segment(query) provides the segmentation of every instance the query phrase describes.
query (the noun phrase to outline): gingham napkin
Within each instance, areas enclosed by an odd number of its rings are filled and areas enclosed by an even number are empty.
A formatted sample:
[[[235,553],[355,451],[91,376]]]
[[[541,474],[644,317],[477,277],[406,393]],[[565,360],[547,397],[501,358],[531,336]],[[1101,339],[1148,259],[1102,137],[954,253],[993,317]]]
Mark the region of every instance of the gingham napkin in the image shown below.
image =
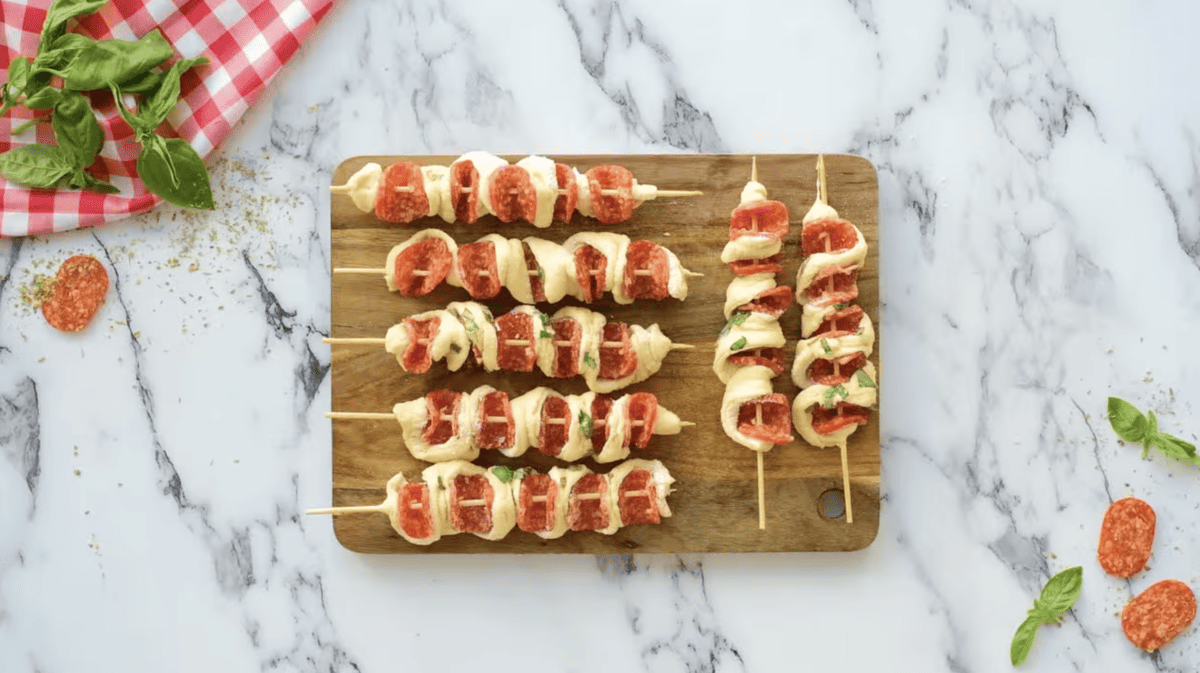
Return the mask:
[[[116,38],[134,40],[158,27],[180,57],[206,56],[211,63],[186,71],[181,82],[181,99],[158,132],[163,135],[177,134],[204,156],[220,143],[333,4],[330,0],[112,0],[97,13],[70,22],[67,29],[96,39]],[[109,95],[98,94],[93,98],[107,142],[89,172],[121,189],[121,194],[108,195],[65,188],[55,190],[29,189],[0,179],[0,238],[50,233],[113,221],[150,210],[160,202],[135,176],[139,148],[132,129],[121,119]],[[35,55],[49,0],[0,1],[0,22],[3,26],[4,68],[20,54]],[[14,138],[11,131],[33,116],[23,106],[0,118],[0,151],[36,142],[55,143],[48,120]]]

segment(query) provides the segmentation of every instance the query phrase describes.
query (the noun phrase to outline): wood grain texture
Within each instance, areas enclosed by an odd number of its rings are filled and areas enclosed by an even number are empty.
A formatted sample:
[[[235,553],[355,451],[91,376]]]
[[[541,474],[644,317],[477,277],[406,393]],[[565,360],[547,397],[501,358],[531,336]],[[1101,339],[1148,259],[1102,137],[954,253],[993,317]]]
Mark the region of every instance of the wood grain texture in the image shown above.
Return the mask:
[[[692,351],[670,353],[658,375],[617,393],[648,391],[657,395],[662,405],[697,425],[676,436],[656,436],[648,449],[633,456],[662,460],[677,481],[669,500],[674,515],[659,525],[625,527],[611,537],[584,531],[548,541],[515,529],[503,540],[488,542],[471,535],[456,535],[422,548],[400,539],[381,513],[334,516],[336,538],[350,550],[369,553],[557,553],[851,551],[870,545],[878,530],[880,457],[878,412],[850,438],[849,451],[854,522],[822,518],[817,501],[824,491],[842,488],[839,450],[813,448],[800,439],[766,454],[767,529],[757,529],[756,454],[732,442],[722,431],[718,416],[724,388],[711,369],[715,341],[725,322],[722,310],[726,287],[734,276],[718,257],[728,237],[729,217],[751,172],[750,155],[577,155],[553,157],[583,170],[608,162],[628,166],[639,182],[667,189],[701,189],[704,196],[646,202],[628,223],[608,226],[577,215],[572,222],[539,229],[524,223],[504,225],[490,215],[473,224],[449,224],[434,217],[408,225],[390,225],[357,210],[347,196],[331,196],[332,267],[381,267],[389,249],[424,227],[442,228],[461,245],[494,231],[510,237],[538,236],[559,243],[579,231],[616,231],[637,239],[652,239],[675,252],[687,268],[706,275],[692,281],[688,299],[618,305],[607,297],[588,306],[613,320],[646,325],[657,323],[673,341],[698,346]],[[406,374],[381,347],[332,346],[332,406],[335,411],[389,411],[393,404],[441,387],[467,391],[485,383],[516,396],[544,384],[570,395],[587,391],[582,379],[554,380],[535,374],[471,371],[448,372],[439,362],[425,376]],[[333,506],[377,504],[385,498],[385,481],[399,471],[414,479],[425,466],[406,451],[397,422],[333,420]],[[332,278],[332,330],[335,337],[378,337],[406,316],[468,299],[465,290],[444,286],[422,299],[389,294],[381,277],[339,274]],[[875,169],[865,158],[849,155],[825,155],[831,205],[862,230],[870,247],[868,259],[859,274],[859,302],[874,322],[879,340],[878,189]],[[759,155],[759,178],[773,199],[786,203],[793,226],[784,247],[784,271],[777,280],[792,287],[800,261],[800,222],[816,195],[816,155]],[[453,156],[365,156],[349,159],[337,168],[331,182],[339,185],[369,160],[385,165],[402,160],[448,165]],[[549,469],[558,462],[533,450],[514,460],[484,451],[477,463]],[[795,305],[780,321],[789,341],[785,351],[789,369],[800,333],[800,310]],[[506,291],[486,303],[497,316],[517,305]],[[793,398],[798,391],[786,373],[775,379],[775,390]],[[613,466],[584,461],[591,469],[605,473]],[[883,377],[878,340],[872,359]],[[559,306],[540,305],[550,313]]]

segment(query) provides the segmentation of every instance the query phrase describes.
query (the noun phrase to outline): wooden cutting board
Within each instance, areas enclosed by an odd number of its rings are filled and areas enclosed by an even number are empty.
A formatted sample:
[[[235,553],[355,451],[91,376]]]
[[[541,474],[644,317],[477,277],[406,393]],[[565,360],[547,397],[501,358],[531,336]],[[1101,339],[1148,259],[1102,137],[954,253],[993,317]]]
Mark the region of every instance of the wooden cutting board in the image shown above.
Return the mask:
[[[624,164],[640,182],[666,189],[699,189],[704,196],[645,202],[624,225],[605,225],[577,214],[571,223],[540,229],[525,223],[503,224],[490,215],[473,224],[450,224],[433,217],[407,225],[388,224],[357,210],[347,196],[331,195],[332,267],[382,267],[388,250],[422,228],[442,228],[461,245],[493,232],[516,238],[536,236],[560,243],[577,231],[616,231],[637,239],[650,239],[672,250],[688,268],[706,275],[691,282],[687,301],[640,302],[622,307],[607,297],[587,306],[612,320],[644,325],[658,323],[668,338],[697,348],[669,354],[657,376],[616,393],[647,391],[657,395],[661,404],[696,425],[675,436],[655,436],[649,448],[633,456],[662,460],[677,481],[668,501],[674,515],[658,525],[626,526],[610,537],[592,532],[570,532],[554,541],[515,529],[502,540],[488,542],[467,533],[444,538],[428,547],[409,544],[395,533],[382,513],[334,516],[335,537],[349,550],[370,553],[560,553],[850,551],[868,546],[878,532],[880,456],[878,412],[851,437],[848,450],[854,523],[822,516],[819,497],[842,488],[839,450],[813,448],[800,439],[765,454],[767,529],[758,529],[755,453],[732,442],[721,430],[719,412],[724,387],[712,371],[714,343],[725,322],[723,307],[726,287],[734,276],[718,256],[728,237],[729,217],[751,172],[750,155],[579,155],[552,157],[584,171],[598,164]],[[406,374],[381,347],[332,346],[332,409],[338,411],[389,411],[394,404],[443,387],[467,392],[485,383],[516,396],[542,384],[569,395],[587,391],[581,379],[548,379],[537,373],[450,372],[439,362],[425,375]],[[396,422],[336,420],[332,421],[333,506],[377,504],[385,500],[385,481],[401,470],[412,480],[427,465],[408,454]],[[335,337],[382,337],[388,328],[407,316],[469,299],[464,289],[444,286],[424,298],[407,298],[388,292],[381,277],[337,274],[332,279],[332,330]],[[865,158],[849,155],[825,155],[831,205],[863,231],[871,251],[858,277],[860,303],[874,322],[879,340],[878,189],[875,169]],[[789,209],[792,227],[784,248],[784,271],[777,280],[792,287],[800,263],[799,224],[816,197],[816,155],[759,155],[759,181]],[[360,156],[343,162],[331,180],[340,185],[369,160],[384,165],[401,160],[448,165],[455,156]],[[476,464],[530,466],[543,472],[559,462],[532,449],[519,459],[508,459],[486,450]],[[781,318],[789,370],[800,333],[800,310],[796,305]],[[517,303],[505,292],[487,304],[496,316],[510,310]],[[798,391],[787,372],[774,380],[775,391],[794,398]],[[584,460],[591,469],[606,473],[613,465]],[[879,341],[871,359],[879,369]],[[559,306],[540,305],[548,313]]]

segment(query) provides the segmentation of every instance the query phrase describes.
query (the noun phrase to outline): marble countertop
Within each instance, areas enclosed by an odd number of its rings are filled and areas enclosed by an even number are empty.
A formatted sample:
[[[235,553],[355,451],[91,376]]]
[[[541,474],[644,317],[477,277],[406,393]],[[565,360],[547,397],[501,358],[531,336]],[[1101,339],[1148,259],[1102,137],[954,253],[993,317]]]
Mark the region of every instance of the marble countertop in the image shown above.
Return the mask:
[[[1194,32],[1200,9],[1191,2],[1046,3],[974,2],[508,2],[360,2],[338,4],[210,163],[219,210],[203,214],[164,206],[147,215],[93,230],[0,243],[0,671],[384,671],[488,666],[499,671],[1009,670],[1009,640],[1047,577],[1068,566],[1084,566],[1084,592],[1061,626],[1041,630],[1024,671],[1191,671],[1200,657],[1196,626],[1155,656],[1139,652],[1121,635],[1119,609],[1157,579],[1176,578],[1200,590],[1200,470],[1119,442],[1104,417],[1109,394],[1156,411],[1164,429],[1194,442],[1200,427],[1200,360],[1193,351],[1200,324],[1200,91]],[[761,555],[569,557],[376,557],[348,553],[334,540],[329,520],[301,515],[330,498],[330,389],[329,175],[342,160],[358,154],[458,153],[470,149],[504,152],[847,152],[865,155],[879,170],[884,347],[882,516],[877,540],[863,552]],[[22,302],[22,290],[72,253],[94,254],[108,265],[114,286],[95,324],[82,336],[59,335]],[[1095,561],[1099,524],[1110,501],[1130,495],[1148,500],[1159,514],[1151,568],[1127,581],[1106,576]]]

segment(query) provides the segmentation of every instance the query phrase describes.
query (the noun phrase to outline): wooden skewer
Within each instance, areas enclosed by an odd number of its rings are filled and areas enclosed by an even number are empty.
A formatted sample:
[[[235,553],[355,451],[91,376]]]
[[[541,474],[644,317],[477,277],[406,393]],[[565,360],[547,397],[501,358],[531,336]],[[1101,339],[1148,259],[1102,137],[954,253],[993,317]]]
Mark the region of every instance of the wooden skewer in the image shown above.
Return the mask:
[[[354,506],[327,508],[310,509],[305,512],[308,515],[322,515],[326,514],[333,515],[337,515],[357,513],[387,513],[388,509],[383,503],[379,505],[363,506]]]
[[[462,507],[468,507],[485,506],[489,504],[487,500],[481,499],[470,499],[466,500],[461,500],[456,503]]]
[[[766,526],[765,509],[765,489],[764,466],[763,451],[756,451],[757,455],[757,472],[758,492],[759,526],[759,530],[765,530]]]
[[[322,342],[326,344],[347,345],[384,345],[387,341],[382,338],[323,338]]]
[[[654,194],[654,198],[664,197],[665,198],[690,197],[703,195],[703,191],[685,190],[656,190]],[[605,196],[616,196],[620,195],[631,196],[631,192],[626,190],[614,189],[601,189],[600,193]],[[412,187],[403,186],[395,188],[398,191],[412,191]],[[569,194],[567,189],[557,189],[556,192],[560,196]],[[464,193],[471,193],[474,189],[470,187],[463,187],[460,191]],[[520,189],[509,189],[508,194],[516,194],[520,193]]]
[[[845,441],[840,445],[843,480],[843,488],[847,523],[853,523],[853,515],[851,499],[851,494],[848,465],[847,447]]]
[[[384,345],[387,341],[382,338],[327,338],[322,339],[322,343],[334,345]],[[507,339],[504,344],[510,346],[528,346],[530,341],[522,339]],[[673,343],[668,350],[689,350],[694,349],[695,345]],[[611,348],[623,347],[623,342],[602,342],[602,347]],[[571,342],[555,341],[553,345],[562,346],[571,345]]]
[[[579,500],[597,500],[601,499],[601,493],[582,493],[575,497]]]
[[[818,180],[817,186],[818,192],[817,200],[828,205],[828,199],[827,176],[822,153],[818,158],[817,166]]]
[[[685,277],[694,278],[701,277],[705,274],[686,270],[684,272]]]
[[[758,182],[757,158],[754,155],[752,158],[752,163],[751,182]]]
[[[334,194],[348,194],[351,190],[349,183],[341,185],[330,185],[330,192]]]
[[[672,343],[668,350],[690,350],[695,348],[695,345],[684,344]]]
[[[327,412],[326,417],[332,419],[372,420],[396,420],[395,415],[391,413],[375,412]]]
[[[338,274],[349,274],[372,275],[386,275],[386,269],[380,268],[354,268],[338,267],[333,269],[333,273]]]

